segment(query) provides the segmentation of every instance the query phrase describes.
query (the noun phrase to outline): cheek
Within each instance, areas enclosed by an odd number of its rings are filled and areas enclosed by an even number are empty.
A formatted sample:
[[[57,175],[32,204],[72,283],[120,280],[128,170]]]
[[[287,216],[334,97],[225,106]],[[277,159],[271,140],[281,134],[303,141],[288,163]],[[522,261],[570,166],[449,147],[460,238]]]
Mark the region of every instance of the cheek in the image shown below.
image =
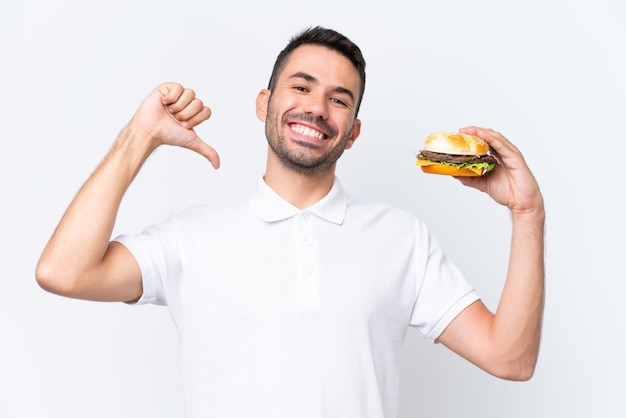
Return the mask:
[[[270,107],[280,110],[284,113],[285,109],[290,110],[302,105],[302,98],[297,95],[285,93],[286,92],[275,92],[270,98]]]
[[[336,122],[339,123],[335,126],[341,127],[342,130],[344,135],[347,136],[351,135],[355,127],[355,123],[353,119],[351,118],[343,118],[340,120]]]

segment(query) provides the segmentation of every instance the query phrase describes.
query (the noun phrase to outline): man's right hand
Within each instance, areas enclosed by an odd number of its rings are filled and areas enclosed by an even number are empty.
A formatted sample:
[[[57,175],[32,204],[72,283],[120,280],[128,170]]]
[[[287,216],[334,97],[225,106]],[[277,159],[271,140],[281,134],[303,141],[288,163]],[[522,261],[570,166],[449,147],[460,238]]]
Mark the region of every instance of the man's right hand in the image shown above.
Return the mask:
[[[163,83],[158,86],[141,104],[127,127],[132,131],[138,131],[146,133],[152,142],[151,146],[155,149],[159,146],[164,144],[187,148],[202,155],[210,161],[214,168],[218,168],[220,164],[219,156],[213,148],[204,142],[196,135],[194,128],[209,118],[212,111],[196,96],[194,91],[177,83]]]
[[[165,83],[158,86],[141,104],[132,119],[120,133],[109,152],[94,172],[81,188],[69,206],[43,252],[37,267],[36,276],[38,283],[48,291],[70,297],[93,300],[110,301],[136,301],[142,294],[142,273],[132,254],[121,243],[109,243],[121,201],[129,186],[151,152],[163,144],[178,146],[190,149],[206,157],[216,169],[219,165],[219,158],[214,149],[205,143],[196,135],[194,128],[210,117],[211,111],[196,97],[193,91],[175,83]]]

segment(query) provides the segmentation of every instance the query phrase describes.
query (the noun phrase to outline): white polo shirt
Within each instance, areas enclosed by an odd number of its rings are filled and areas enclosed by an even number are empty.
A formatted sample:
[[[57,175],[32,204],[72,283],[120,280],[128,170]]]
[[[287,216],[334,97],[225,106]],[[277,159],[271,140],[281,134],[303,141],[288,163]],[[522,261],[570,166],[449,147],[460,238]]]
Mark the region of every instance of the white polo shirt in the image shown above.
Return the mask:
[[[182,341],[183,365],[189,413],[192,418],[266,417],[271,418],[396,418],[398,394],[398,364],[407,327],[416,327],[428,340],[435,340],[457,314],[479,297],[455,266],[446,258],[423,224],[412,215],[379,203],[367,203],[347,195],[337,179],[328,195],[307,210],[300,210],[285,201],[261,180],[248,201],[230,208],[194,207],[172,216],[164,223],[146,228],[141,235],[126,235],[115,238],[132,252],[142,269],[144,294],[139,303],[167,304]]]

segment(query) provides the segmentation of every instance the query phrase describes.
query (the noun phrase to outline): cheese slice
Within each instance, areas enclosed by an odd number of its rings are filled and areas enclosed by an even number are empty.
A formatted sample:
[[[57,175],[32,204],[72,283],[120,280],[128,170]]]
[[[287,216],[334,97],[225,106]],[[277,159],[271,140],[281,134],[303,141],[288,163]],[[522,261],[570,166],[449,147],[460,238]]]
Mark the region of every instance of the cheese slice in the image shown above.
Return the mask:
[[[417,159],[416,162],[416,166],[426,166],[438,164],[438,163],[431,161],[423,159]]]

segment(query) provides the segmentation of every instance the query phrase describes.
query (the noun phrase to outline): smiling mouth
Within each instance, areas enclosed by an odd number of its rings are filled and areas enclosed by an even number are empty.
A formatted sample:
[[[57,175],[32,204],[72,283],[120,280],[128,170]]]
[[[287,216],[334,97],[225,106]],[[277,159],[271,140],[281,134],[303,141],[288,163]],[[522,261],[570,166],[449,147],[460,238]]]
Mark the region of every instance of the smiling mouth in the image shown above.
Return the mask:
[[[316,130],[304,125],[295,123],[290,125],[290,129],[296,133],[302,136],[321,141],[326,139],[327,135],[320,131]]]

